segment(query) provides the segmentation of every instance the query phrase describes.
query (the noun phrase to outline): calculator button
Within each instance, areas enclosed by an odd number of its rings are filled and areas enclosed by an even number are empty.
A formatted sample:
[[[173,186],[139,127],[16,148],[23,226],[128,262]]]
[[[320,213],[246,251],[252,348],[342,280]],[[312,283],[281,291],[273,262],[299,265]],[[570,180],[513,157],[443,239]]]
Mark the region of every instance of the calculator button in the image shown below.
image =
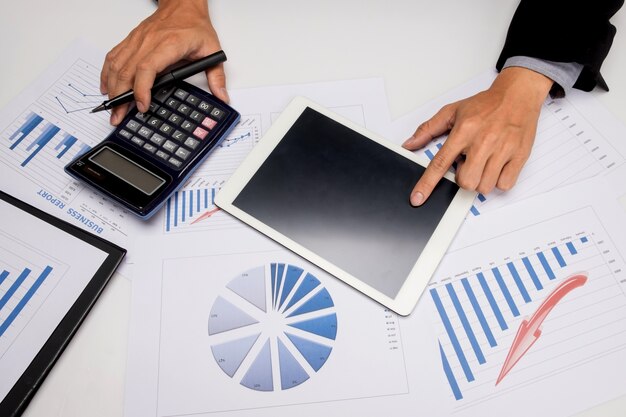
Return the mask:
[[[197,106],[199,110],[200,110],[206,114],[210,113],[210,112],[213,108],[213,106],[203,101]]]
[[[144,126],[142,126],[137,133],[141,136],[147,139],[148,138],[152,135],[153,131]]]
[[[168,108],[162,107],[156,111],[156,115],[164,119],[167,119],[170,115],[171,113],[172,112],[167,109]]]
[[[147,125],[148,125],[156,129],[158,129],[162,123],[163,122],[159,119],[155,117],[151,117],[148,121]]]
[[[190,115],[189,118],[199,123],[203,120],[205,116],[201,113],[197,111],[193,111]]]
[[[202,124],[203,126],[209,129],[213,129],[216,125],[218,123],[214,120],[206,116],[202,122]]]
[[[161,132],[167,134],[165,135],[170,135],[174,129],[173,127],[165,123],[161,125],[161,126],[159,129]]]
[[[180,158],[180,159],[185,160],[188,158],[191,153],[191,152],[181,147],[176,151],[175,155]]]
[[[167,161],[171,164],[179,168],[182,166],[182,162],[179,160],[175,158],[172,157]]]
[[[138,112],[137,114],[136,112],[135,118],[142,122],[146,122],[149,118],[150,117],[149,114],[145,113]]]
[[[192,108],[186,104],[182,104],[178,107],[178,111],[183,114],[185,115],[189,115],[189,114],[192,110]]]
[[[156,103],[152,102],[151,102],[149,107],[149,111],[150,113],[154,113],[157,110],[158,106]]]
[[[174,109],[178,108],[178,107],[181,103],[177,100],[173,98],[169,98],[171,99],[166,100],[165,104],[169,107]]]
[[[156,152],[156,156],[166,161],[169,159],[169,154],[161,150],[159,150]]]
[[[129,120],[125,127],[133,132],[135,132],[140,128],[141,124],[140,123],[136,121],[131,119],[132,120]]]
[[[169,116],[168,121],[172,122],[174,124],[178,125],[182,122],[183,118],[180,116],[174,113]]]
[[[186,139],[184,143],[185,146],[192,149],[196,149],[196,148],[200,142],[197,140],[190,137]]]
[[[186,101],[194,106],[197,106],[200,102],[201,100],[197,97],[193,95],[189,95],[186,100]]]
[[[215,108],[211,111],[210,115],[218,120],[221,120],[225,113],[223,110],[216,108]]]
[[[175,88],[175,86],[166,86],[168,87],[163,87],[157,90],[158,91],[154,94],[153,99],[159,102],[163,103],[169,96]]]
[[[131,139],[132,142],[139,146],[141,146],[145,143],[144,140],[143,140],[136,136],[133,136]]]
[[[189,132],[191,132],[195,129],[195,125],[192,123],[186,120],[181,124],[181,128]]]
[[[189,93],[184,90],[179,88],[174,92],[174,96],[181,100],[185,100],[188,97]]]
[[[177,130],[172,134],[172,138],[173,138],[182,143],[187,137],[183,132]]]
[[[204,139],[207,135],[209,133],[207,130],[200,128],[202,127],[198,127],[194,130],[193,134],[197,137],[201,139]]]
[[[122,137],[130,140],[132,138],[133,134],[125,130],[120,130],[119,133],[120,137],[121,135]]]
[[[159,146],[163,145],[164,142],[165,144],[166,138],[161,135],[157,133],[155,133],[150,139],[151,142]]]
[[[166,150],[172,153],[174,153],[178,147],[178,145],[172,141],[168,140],[161,146]]]
[[[143,146],[144,149],[151,153],[155,153],[157,149],[157,148],[149,143],[145,143]]]

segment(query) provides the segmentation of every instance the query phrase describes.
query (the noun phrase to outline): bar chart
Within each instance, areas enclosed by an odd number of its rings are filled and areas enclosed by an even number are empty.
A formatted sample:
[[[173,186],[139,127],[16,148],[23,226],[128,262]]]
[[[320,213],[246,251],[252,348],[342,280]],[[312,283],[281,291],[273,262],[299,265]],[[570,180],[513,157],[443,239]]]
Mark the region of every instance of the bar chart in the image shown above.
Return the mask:
[[[0,358],[7,350],[36,313],[63,274],[67,270],[67,266],[52,258],[36,251],[16,237],[0,231]],[[16,257],[16,253],[22,254]]]
[[[597,232],[583,229],[539,245],[531,236],[541,235],[542,228],[551,229],[550,223],[533,226],[519,232],[519,236],[504,236],[500,239],[517,240],[521,250],[512,255],[498,256],[476,265],[468,259],[484,259],[486,243],[463,249],[456,254],[474,266],[460,269],[435,282],[429,287],[428,296],[439,331],[438,347],[442,370],[457,408],[462,410],[482,401],[500,396],[533,384],[558,384],[559,378],[582,378],[577,367],[622,351],[626,346],[626,299],[623,288],[624,272],[620,265],[623,261],[611,244]],[[560,301],[542,325],[539,338],[498,386],[494,388],[498,376],[522,320],[528,319],[547,296],[564,280],[576,273],[588,275],[586,286],[577,289]],[[578,219],[576,214],[558,220],[561,225],[571,224]],[[595,366],[605,366],[600,360]]]

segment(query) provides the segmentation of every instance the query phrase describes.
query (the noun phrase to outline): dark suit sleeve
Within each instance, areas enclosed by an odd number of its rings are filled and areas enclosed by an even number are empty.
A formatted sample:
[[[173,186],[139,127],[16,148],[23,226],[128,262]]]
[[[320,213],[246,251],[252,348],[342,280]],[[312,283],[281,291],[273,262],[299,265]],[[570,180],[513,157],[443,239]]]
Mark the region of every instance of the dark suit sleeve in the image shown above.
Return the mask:
[[[522,0],[519,5],[511,22],[503,49],[495,67],[500,71],[508,58],[514,56],[526,56],[559,62],[576,62],[585,66],[573,87],[590,92],[596,85],[609,90],[600,73],[600,68],[610,49],[617,28],[608,21],[624,4],[624,0]]]

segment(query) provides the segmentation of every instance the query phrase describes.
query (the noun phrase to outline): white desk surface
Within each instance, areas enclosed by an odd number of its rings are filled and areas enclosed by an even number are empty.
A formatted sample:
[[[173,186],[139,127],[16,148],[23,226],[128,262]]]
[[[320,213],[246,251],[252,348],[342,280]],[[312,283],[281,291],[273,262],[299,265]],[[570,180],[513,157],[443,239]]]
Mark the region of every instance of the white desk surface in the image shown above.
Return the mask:
[[[507,28],[518,1],[475,0],[467,3],[456,0],[383,2],[370,0],[265,1],[243,0],[236,1],[217,0],[209,2],[212,18],[229,59],[226,65],[229,88],[374,77],[384,77],[391,117],[399,117],[427,101],[494,66],[504,40]],[[151,13],[155,6],[151,0],[82,1],[78,0],[22,0],[3,3],[0,15],[0,48],[3,58],[0,67],[0,109],[4,106],[51,64],[73,39],[80,37],[85,38],[106,51],[120,41],[138,22]],[[26,411],[25,416],[121,416],[123,412],[124,380],[131,285],[125,278],[116,275]],[[603,74],[611,88],[611,93],[593,92],[609,110],[626,124],[626,77],[620,76],[626,67],[626,10],[621,10],[612,21],[618,28],[613,48],[603,67]],[[626,407],[626,396],[587,411],[582,416],[622,416]],[[549,28],[538,28],[548,36]]]

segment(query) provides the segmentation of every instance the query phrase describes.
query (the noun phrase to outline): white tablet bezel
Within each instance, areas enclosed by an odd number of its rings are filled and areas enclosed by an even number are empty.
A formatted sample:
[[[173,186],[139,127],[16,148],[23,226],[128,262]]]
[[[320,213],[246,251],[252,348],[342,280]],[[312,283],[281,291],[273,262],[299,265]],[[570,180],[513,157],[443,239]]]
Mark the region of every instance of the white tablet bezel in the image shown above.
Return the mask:
[[[476,193],[461,189],[457,192],[400,289],[395,298],[391,298],[332,263],[244,211],[235,206],[233,202],[307,107],[320,113],[357,132],[375,142],[423,166],[427,166],[428,161],[420,158],[414,153],[389,142],[360,126],[303,97],[296,97],[285,109],[216,196],[216,205],[234,216],[368,296],[397,313],[404,316],[411,313],[455,235],[473,204]],[[454,182],[453,174],[447,173],[446,179]]]

